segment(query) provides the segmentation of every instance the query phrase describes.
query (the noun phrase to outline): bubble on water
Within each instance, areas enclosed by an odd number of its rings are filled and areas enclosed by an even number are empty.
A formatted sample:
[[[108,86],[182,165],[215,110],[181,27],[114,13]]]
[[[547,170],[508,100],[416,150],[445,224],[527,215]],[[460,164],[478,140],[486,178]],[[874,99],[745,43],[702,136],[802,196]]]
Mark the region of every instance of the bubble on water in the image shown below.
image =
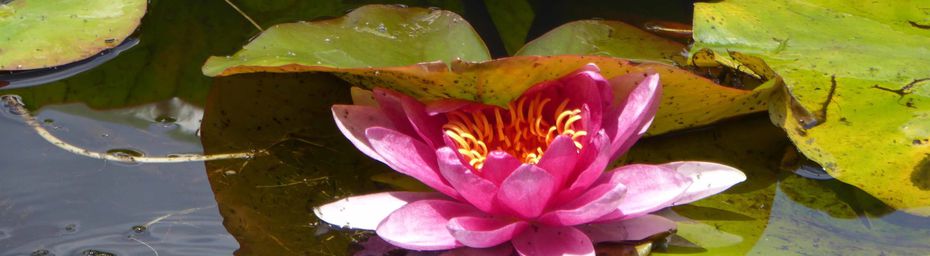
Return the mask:
[[[143,225],[136,225],[131,228],[133,232],[138,233],[142,233],[146,231],[147,229],[147,227]]]
[[[332,39],[330,38],[324,38],[324,42],[327,43],[331,43]]]
[[[77,224],[74,224],[73,223],[65,225],[64,230],[69,233],[72,233],[77,231]]]
[[[87,249],[87,250],[82,251],[81,255],[84,256],[115,256],[115,254],[109,252],[91,249]]]
[[[39,249],[35,251],[34,251],[29,255],[31,256],[54,256],[55,254],[46,249]]]
[[[157,117],[156,117],[154,121],[160,123],[173,123],[177,122],[177,118],[167,115],[161,115]]]
[[[296,53],[291,51],[288,51],[287,54],[289,56],[296,56]]]

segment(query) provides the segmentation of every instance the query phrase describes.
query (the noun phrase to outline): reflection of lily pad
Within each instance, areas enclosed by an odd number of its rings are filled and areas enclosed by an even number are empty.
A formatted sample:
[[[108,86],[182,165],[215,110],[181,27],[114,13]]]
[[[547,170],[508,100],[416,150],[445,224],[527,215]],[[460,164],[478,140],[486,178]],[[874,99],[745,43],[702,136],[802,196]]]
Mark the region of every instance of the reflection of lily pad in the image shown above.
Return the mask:
[[[856,188],[833,180],[812,180],[778,170],[781,160],[780,155],[790,143],[779,130],[763,117],[756,117],[722,123],[705,130],[653,137],[639,142],[627,156],[627,162],[661,162],[683,160],[699,160],[719,162],[739,168],[747,173],[747,181],[739,184],[724,193],[686,205],[674,207],[664,213],[678,222],[678,231],[671,239],[666,249],[653,250],[655,255],[879,255],[925,255],[930,254],[930,219],[892,211]]]
[[[746,172],[748,180],[733,187],[726,192],[686,205],[673,207],[670,215],[677,221],[679,230],[666,251],[654,251],[654,254],[741,255],[748,253],[760,238],[766,227],[772,199],[774,194],[778,162],[780,153],[788,142],[782,133],[763,119],[756,118],[739,122],[726,122],[711,129],[680,134],[672,134],[646,139],[638,143],[627,155],[626,161],[658,163],[673,161],[691,160],[716,162],[732,166]]]
[[[373,174],[386,171],[386,167],[360,153],[341,135],[332,118],[330,105],[350,103],[349,88],[342,81],[328,74],[250,74],[216,79],[204,115],[201,133],[205,153],[239,152],[256,149],[267,149],[272,154],[251,159],[206,162],[209,179],[226,227],[241,245],[238,255],[343,255],[352,237],[351,233],[329,232],[328,225],[315,222],[312,208],[335,199],[373,191],[375,184],[369,180]]]
[[[42,68],[65,64],[87,58],[103,50],[117,46],[139,25],[141,17],[146,13],[147,0],[64,0],[39,0],[29,1],[19,0],[6,3],[0,1],[0,56],[0,70],[18,70]]]
[[[765,76],[773,71],[783,79],[785,87],[772,102],[772,119],[786,130],[801,152],[821,165],[836,178],[863,189],[894,207],[923,215],[930,215],[930,167],[926,164],[930,158],[930,68],[930,32],[923,24],[930,24],[930,2],[918,0],[908,1],[789,1],[745,0],[695,4],[695,54],[701,49],[710,49],[714,58],[727,65],[746,68],[757,74]]]

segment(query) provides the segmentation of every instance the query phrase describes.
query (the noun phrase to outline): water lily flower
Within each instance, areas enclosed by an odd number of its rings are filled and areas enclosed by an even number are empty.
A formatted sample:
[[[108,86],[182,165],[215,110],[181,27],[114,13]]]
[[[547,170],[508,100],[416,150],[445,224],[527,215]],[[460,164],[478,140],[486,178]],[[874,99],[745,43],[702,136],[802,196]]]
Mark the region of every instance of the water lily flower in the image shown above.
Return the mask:
[[[412,176],[437,192],[387,192],[351,197],[318,207],[315,212],[320,219],[335,225],[376,231],[378,236],[393,245],[410,250],[446,250],[459,248],[457,254],[467,254],[486,247],[481,253],[511,254],[514,249],[521,255],[593,255],[595,242],[638,240],[676,228],[674,222],[649,213],[671,206],[688,203],[720,192],[745,179],[743,172],[724,165],[704,162],[677,162],[655,165],[633,163],[604,172],[610,162],[625,152],[648,128],[656,112],[661,92],[658,74],[630,74],[605,80],[595,65],[591,64],[559,79],[535,84],[505,108],[473,102],[456,100],[422,103],[411,97],[388,89],[375,88],[372,92],[373,101],[366,105],[336,105],[332,109],[338,127],[360,151],[401,173]]]

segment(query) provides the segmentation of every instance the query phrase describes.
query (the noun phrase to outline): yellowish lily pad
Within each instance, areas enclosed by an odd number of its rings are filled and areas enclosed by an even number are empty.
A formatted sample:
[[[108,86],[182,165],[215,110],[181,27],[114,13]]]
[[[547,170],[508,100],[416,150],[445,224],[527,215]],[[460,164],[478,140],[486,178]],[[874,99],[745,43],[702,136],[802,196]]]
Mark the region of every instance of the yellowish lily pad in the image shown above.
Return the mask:
[[[21,70],[51,67],[69,63],[90,57],[104,50],[117,46],[136,29],[146,11],[147,1],[141,0],[15,0],[0,4],[0,70]]]
[[[784,86],[772,101],[772,120],[784,128],[803,154],[822,165],[834,177],[864,190],[898,209],[930,217],[930,110],[930,38],[930,2],[918,0],[908,1],[838,1],[832,0],[788,1],[743,0],[695,4],[695,59],[706,60],[707,49],[719,63],[745,69],[762,77],[770,70],[784,81]]]

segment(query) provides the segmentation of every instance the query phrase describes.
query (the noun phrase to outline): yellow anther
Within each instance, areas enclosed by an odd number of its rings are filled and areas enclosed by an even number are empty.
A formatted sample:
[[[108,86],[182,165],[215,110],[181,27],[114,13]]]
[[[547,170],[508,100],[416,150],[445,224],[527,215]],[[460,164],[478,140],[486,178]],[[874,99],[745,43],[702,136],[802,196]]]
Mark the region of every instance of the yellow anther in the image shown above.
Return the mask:
[[[493,107],[493,120],[488,117],[492,114],[489,110],[473,111],[455,111],[447,114],[448,122],[442,126],[444,132],[458,147],[457,151],[466,159],[471,166],[480,171],[491,149],[503,151],[520,158],[525,163],[535,164],[540,160],[549,144],[559,135],[569,136],[580,151],[583,146],[582,139],[588,134],[581,125],[581,108],[567,109],[570,102],[566,99],[559,104],[550,115],[545,115],[546,105],[553,100],[537,95],[531,99],[523,97],[508,104],[509,112],[497,107]]]

